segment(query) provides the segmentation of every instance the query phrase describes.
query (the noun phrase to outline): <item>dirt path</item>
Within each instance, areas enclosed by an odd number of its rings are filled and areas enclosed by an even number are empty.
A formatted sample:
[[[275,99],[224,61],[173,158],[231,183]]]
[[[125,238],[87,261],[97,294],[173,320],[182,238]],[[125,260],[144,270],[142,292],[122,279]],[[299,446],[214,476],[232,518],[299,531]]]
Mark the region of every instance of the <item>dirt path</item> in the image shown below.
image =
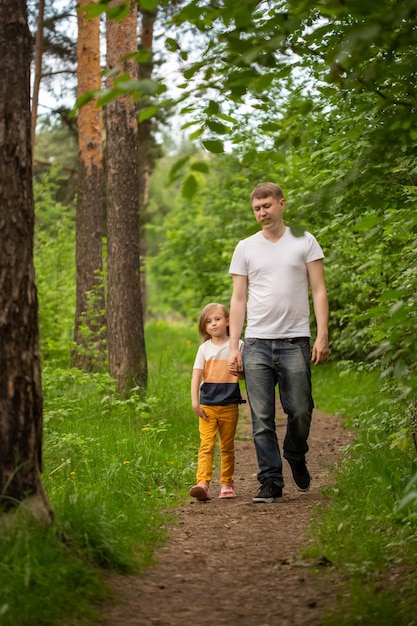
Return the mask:
[[[312,487],[308,493],[299,493],[291,482],[289,466],[284,462],[285,489],[283,503],[253,505],[251,501],[258,487],[256,459],[247,416],[240,420],[239,437],[236,443],[236,486],[238,498],[228,501],[218,499],[219,483],[212,483],[213,501],[202,504],[191,500],[178,510],[179,523],[171,529],[169,541],[157,554],[158,563],[139,577],[111,576],[111,584],[118,598],[118,603],[107,608],[100,626],[300,626],[321,625],[323,609],[332,603],[332,573],[329,567],[317,568],[318,563],[303,562],[300,551],[307,541],[305,531],[317,505],[325,501],[320,491],[329,481],[328,471],[340,459],[340,447],[348,442],[349,436],[337,418],[315,410],[312,424],[308,465],[312,478]],[[278,420],[278,440],[282,443],[285,426],[284,420]]]

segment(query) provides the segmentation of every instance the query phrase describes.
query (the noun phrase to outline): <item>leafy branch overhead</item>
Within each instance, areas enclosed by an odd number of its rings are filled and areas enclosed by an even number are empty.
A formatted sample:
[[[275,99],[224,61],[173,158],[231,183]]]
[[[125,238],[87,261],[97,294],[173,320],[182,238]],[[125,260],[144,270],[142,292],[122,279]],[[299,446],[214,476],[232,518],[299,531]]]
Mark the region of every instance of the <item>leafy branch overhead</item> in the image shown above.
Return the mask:
[[[348,1],[322,4],[316,0],[277,2],[266,0],[231,0],[216,3],[193,1],[180,3],[166,25],[165,47],[168,54],[178,55],[183,82],[178,85],[183,91],[174,101],[183,104],[182,115],[186,117],[185,124],[200,125],[192,137],[207,140],[206,149],[215,153],[221,153],[219,142],[226,136],[233,135],[237,120],[229,112],[243,105],[254,108],[257,114],[267,113],[270,101],[289,79],[305,80],[322,94],[330,97],[336,87],[342,97],[347,93],[362,93],[371,96],[370,107],[403,107],[410,113],[416,100],[414,74],[414,54],[417,36],[413,23],[416,13],[415,0],[387,0],[362,3]],[[161,95],[172,82],[172,75],[160,81],[166,87],[120,80],[116,88],[97,96],[101,105],[123,93]],[[91,18],[104,12],[110,19],[123,19],[128,8],[128,2],[111,7],[109,0],[102,0],[84,9]],[[138,4],[142,10],[154,11],[169,4],[168,0],[159,3],[155,0],[139,0]],[[147,113],[150,117],[159,107],[173,103],[167,99],[154,105]],[[144,63],[143,52],[139,52],[136,61]],[[272,127],[266,134],[275,133]]]

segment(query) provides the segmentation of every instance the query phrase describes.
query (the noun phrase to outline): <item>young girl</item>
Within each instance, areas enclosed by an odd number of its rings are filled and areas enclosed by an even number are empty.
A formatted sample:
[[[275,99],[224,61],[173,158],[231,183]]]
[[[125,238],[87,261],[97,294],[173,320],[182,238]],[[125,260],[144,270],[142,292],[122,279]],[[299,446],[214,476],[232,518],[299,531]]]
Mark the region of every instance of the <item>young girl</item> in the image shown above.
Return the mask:
[[[229,373],[227,360],[229,352],[229,312],[226,307],[216,303],[209,303],[201,312],[198,328],[203,342],[199,347],[194,364],[191,385],[191,398],[193,411],[199,418],[200,447],[198,454],[197,484],[190,489],[190,495],[200,501],[206,501],[211,499],[209,488],[212,477],[213,457],[217,431],[219,436],[221,459],[221,483],[220,498],[236,498],[234,483],[234,471],[235,459],[234,440],[238,418],[238,405],[243,402],[240,392],[238,377]],[[243,349],[243,340],[238,346]]]

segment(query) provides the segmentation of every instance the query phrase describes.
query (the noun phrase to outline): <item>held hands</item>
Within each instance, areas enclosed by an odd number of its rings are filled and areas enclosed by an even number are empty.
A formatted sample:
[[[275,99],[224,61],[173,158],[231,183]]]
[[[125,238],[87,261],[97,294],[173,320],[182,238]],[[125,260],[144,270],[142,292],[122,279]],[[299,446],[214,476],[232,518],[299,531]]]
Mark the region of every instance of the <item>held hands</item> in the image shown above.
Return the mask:
[[[243,372],[242,355],[239,349],[230,350],[229,356],[228,363],[229,372],[235,376],[242,377]]]
[[[314,364],[317,365],[324,362],[328,359],[329,353],[328,339],[327,336],[317,336],[316,340],[313,346],[311,359]]]

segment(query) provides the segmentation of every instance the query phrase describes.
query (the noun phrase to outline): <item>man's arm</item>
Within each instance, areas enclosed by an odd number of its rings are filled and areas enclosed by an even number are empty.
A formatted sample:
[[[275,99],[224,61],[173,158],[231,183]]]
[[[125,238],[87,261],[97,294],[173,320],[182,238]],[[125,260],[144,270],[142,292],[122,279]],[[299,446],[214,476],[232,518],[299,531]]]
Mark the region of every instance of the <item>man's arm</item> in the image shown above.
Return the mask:
[[[312,360],[316,365],[327,360],[329,354],[328,337],[328,327],[329,311],[327,293],[325,282],[323,259],[307,263],[307,270],[313,298],[313,303],[317,326],[317,336],[312,348]]]
[[[238,376],[243,370],[241,353],[239,349],[239,340],[241,336],[245,319],[247,298],[247,293],[248,281],[247,276],[241,275],[233,274],[233,289],[230,306],[229,328],[230,342],[230,351],[228,363],[230,372]]]

